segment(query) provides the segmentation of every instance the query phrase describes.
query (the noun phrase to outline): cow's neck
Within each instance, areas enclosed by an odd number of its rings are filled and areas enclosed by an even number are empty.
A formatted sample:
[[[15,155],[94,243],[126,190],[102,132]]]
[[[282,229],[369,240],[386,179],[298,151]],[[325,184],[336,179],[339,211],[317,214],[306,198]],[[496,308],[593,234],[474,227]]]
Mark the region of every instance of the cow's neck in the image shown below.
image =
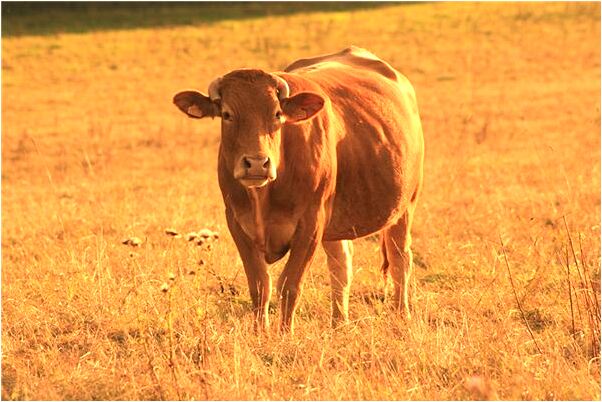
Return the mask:
[[[264,252],[266,251],[265,219],[267,212],[267,207],[268,193],[266,188],[250,188],[247,190],[250,200],[252,209],[255,233],[254,240],[259,249]]]

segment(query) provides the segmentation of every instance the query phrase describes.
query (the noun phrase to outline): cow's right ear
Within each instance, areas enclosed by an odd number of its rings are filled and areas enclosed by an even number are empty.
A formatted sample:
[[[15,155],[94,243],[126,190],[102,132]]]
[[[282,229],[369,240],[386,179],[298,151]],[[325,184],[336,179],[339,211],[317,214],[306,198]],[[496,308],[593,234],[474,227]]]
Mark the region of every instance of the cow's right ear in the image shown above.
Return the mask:
[[[220,115],[219,106],[208,97],[196,91],[182,91],[175,95],[172,102],[183,112],[192,118],[215,117]]]

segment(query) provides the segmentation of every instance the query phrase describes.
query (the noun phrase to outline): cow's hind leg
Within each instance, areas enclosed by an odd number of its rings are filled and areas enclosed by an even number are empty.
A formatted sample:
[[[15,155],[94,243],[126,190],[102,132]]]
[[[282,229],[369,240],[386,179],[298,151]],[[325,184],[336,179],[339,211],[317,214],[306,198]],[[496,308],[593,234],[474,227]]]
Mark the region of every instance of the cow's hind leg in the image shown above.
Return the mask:
[[[408,209],[398,221],[393,225],[385,229],[382,233],[382,245],[385,250],[385,263],[383,266],[385,274],[390,273],[394,286],[394,290],[393,301],[395,309],[401,312],[405,317],[410,318],[409,285],[413,262],[411,247],[411,226],[414,209],[414,205],[410,205]]]
[[[340,241],[323,241],[322,244],[327,256],[327,262],[330,274],[331,286],[331,296],[332,312],[331,321],[333,328],[348,322],[348,310],[350,287],[352,279],[352,268],[353,244],[351,240],[342,240]]]

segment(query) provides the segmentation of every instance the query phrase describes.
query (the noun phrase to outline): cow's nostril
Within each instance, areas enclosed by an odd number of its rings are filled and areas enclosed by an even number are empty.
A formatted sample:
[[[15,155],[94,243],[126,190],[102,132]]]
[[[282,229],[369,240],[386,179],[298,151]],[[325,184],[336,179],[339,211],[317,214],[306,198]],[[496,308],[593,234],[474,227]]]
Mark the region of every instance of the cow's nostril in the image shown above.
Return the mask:
[[[263,163],[263,168],[265,168],[265,169],[269,168],[270,164],[270,159],[268,158],[266,158],[264,165]]]
[[[252,167],[252,165],[250,161],[245,157],[244,159],[243,157],[243,161],[244,167],[248,169]]]

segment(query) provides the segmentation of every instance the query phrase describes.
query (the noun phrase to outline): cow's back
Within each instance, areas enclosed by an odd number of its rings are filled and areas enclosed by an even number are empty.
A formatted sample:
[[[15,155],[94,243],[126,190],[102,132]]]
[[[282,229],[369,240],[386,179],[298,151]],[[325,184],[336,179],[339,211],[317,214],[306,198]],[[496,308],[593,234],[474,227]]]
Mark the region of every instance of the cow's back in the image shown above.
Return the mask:
[[[388,64],[364,49],[352,47],[338,53],[297,61],[286,68],[286,72],[302,76],[318,85],[331,101],[330,122],[330,135],[335,136],[337,157],[337,184],[331,219],[324,236],[325,240],[350,239],[371,234],[392,223],[403,213],[417,192],[421,182],[423,145],[422,132],[414,91],[408,80]]]
[[[286,73],[305,69],[317,69],[325,67],[320,63],[335,62],[365,70],[370,70],[378,73],[388,78],[394,80],[398,78],[398,72],[387,63],[381,60],[369,51],[355,46],[352,46],[337,53],[297,60],[285,69]]]

